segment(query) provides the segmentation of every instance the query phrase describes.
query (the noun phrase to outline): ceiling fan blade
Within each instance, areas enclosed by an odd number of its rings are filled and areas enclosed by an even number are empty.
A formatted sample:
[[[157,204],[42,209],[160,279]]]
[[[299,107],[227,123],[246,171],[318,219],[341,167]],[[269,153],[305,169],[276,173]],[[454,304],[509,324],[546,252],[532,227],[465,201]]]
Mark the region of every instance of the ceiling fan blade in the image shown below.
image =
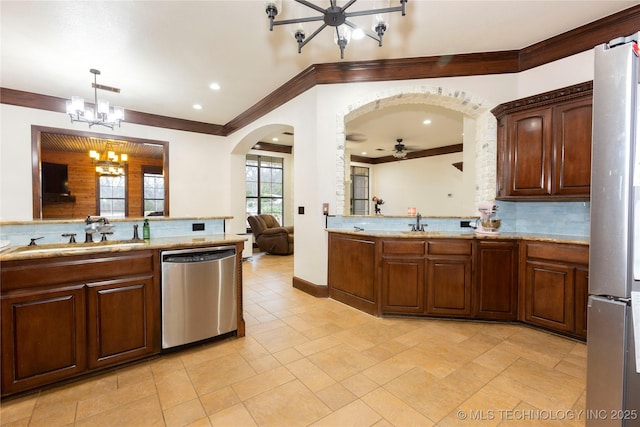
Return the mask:
[[[361,133],[350,133],[352,134],[347,134],[345,138],[347,141],[354,142],[364,142],[368,140],[367,136]]]

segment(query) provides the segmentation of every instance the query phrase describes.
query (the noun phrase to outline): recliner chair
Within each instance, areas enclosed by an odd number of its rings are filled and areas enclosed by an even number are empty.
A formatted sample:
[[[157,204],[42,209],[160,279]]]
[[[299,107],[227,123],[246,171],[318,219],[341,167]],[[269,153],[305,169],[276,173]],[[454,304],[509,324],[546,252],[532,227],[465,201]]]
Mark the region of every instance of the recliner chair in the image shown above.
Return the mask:
[[[288,255],[293,253],[294,249],[293,226],[282,227],[274,216],[267,214],[259,214],[261,215],[249,216],[248,219],[254,238],[254,239],[261,251],[276,255]]]

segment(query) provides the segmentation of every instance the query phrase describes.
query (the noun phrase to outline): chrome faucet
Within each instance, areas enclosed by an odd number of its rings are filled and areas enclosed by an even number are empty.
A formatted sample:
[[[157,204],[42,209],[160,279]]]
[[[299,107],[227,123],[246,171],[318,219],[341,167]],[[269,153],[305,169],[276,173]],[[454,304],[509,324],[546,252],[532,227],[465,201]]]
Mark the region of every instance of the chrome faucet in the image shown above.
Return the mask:
[[[107,240],[106,239],[105,235],[112,232],[113,226],[109,224],[109,220],[105,217],[92,217],[89,214],[85,220],[85,243],[93,243],[93,234],[98,233],[103,233],[103,240]]]
[[[424,232],[424,228],[426,224],[421,224],[421,220],[422,216],[420,213],[417,213],[416,218],[416,223],[407,225],[411,226],[411,231],[417,231]]]

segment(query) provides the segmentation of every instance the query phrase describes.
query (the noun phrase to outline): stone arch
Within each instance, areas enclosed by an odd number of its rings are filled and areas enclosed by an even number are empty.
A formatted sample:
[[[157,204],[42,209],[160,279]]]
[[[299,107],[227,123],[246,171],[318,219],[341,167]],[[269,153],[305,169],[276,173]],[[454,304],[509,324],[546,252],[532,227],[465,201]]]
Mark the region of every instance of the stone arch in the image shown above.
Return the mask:
[[[451,109],[462,113],[465,117],[475,120],[476,124],[475,141],[475,176],[476,180],[475,197],[476,206],[481,200],[494,200],[496,192],[496,119],[489,111],[497,105],[460,89],[455,89],[439,86],[417,85],[417,86],[389,88],[380,92],[373,92],[354,103],[347,106],[337,113],[336,138],[337,155],[336,164],[336,180],[337,212],[345,212],[345,191],[344,186],[346,173],[345,168],[345,123],[369,112],[391,106],[406,104],[427,104]]]

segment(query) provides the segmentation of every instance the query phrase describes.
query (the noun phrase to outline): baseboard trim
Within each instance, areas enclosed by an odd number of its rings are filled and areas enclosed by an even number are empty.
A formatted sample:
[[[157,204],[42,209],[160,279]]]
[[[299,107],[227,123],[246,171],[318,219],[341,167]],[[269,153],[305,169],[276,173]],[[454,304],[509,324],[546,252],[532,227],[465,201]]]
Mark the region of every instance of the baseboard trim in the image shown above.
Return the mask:
[[[292,280],[292,285],[293,287],[311,295],[318,298],[327,298],[329,295],[328,287],[315,284],[300,278],[294,276]]]

